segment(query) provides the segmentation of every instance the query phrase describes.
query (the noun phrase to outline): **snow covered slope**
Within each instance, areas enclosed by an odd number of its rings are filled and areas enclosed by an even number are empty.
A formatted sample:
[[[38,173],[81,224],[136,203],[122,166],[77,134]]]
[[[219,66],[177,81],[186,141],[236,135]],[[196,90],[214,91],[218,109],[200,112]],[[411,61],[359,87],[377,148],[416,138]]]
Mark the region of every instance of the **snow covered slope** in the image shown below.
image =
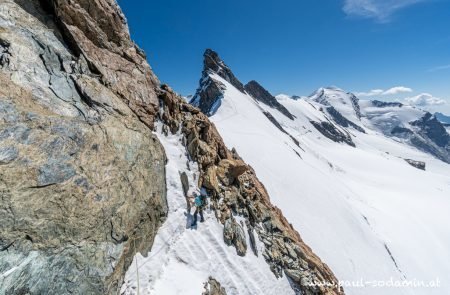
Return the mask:
[[[385,136],[377,126],[374,111],[365,105],[373,120],[366,118],[363,107],[349,95],[343,101],[338,89],[328,89],[331,93],[322,94],[324,89],[318,91],[312,98],[296,100],[283,99],[279,100],[297,119],[291,120],[278,111],[256,101],[221,77],[212,73],[211,78],[220,82],[225,88],[220,107],[211,118],[218,128],[227,145],[237,149],[244,160],[251,164],[268,190],[274,202],[312,248],[331,268],[340,280],[344,280],[344,286],[347,294],[450,294],[449,276],[450,272],[450,234],[448,230],[450,202],[450,166],[443,162],[404,143]],[[332,128],[349,136],[357,147],[329,140],[311,122],[328,122]],[[388,284],[391,278],[394,284],[405,280],[409,285],[419,281],[425,284],[438,279],[441,288],[430,288],[409,286],[401,288],[373,286],[377,282]],[[350,127],[341,126],[323,109],[330,105],[349,120],[362,126],[363,132]],[[404,159],[426,162],[426,171],[420,170],[408,164]],[[279,125],[268,119],[265,113],[270,113]],[[349,286],[345,283],[365,284],[365,287]]]
[[[147,257],[137,254],[133,263],[126,275],[125,282],[121,294],[190,295],[201,295],[204,290],[204,283],[208,281],[209,276],[217,279],[226,290],[228,295],[239,294],[295,294],[286,277],[277,280],[262,256],[257,257],[251,254],[241,257],[237,255],[235,249],[226,245],[223,241],[223,227],[217,220],[211,211],[207,210],[204,223],[199,223],[198,228],[190,228],[192,215],[187,212],[185,199],[180,178],[180,172],[187,172],[189,183],[194,184],[199,177],[197,164],[189,161],[186,155],[186,149],[182,143],[182,138],[180,134],[166,136],[158,132],[158,136],[166,151],[168,159],[166,175],[168,192],[167,196],[169,208],[168,219],[159,230],[151,251]],[[189,162],[189,169],[185,164]],[[264,247],[258,243],[259,248]],[[160,125],[157,130],[162,130]]]

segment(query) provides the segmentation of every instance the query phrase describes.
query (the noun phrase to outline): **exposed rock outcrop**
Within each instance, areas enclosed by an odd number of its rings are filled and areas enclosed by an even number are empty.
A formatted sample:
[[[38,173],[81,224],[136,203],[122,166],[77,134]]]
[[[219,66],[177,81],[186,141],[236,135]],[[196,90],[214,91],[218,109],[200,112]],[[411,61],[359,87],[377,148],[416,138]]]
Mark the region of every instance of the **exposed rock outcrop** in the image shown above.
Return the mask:
[[[334,107],[330,106],[326,108],[327,113],[330,115],[334,122],[335,122],[341,126],[344,127],[351,127],[360,132],[365,133],[365,131],[363,128],[344,117],[341,113],[337,111]]]
[[[423,151],[431,154],[437,158],[447,163],[450,163],[450,136],[443,124],[436,119],[436,117],[429,113],[425,113],[423,117],[418,120],[411,122],[410,123],[414,132],[403,134],[405,138],[409,140],[412,145]]]
[[[293,121],[295,117],[272,95],[264,88],[257,82],[253,80],[246,84],[245,87],[246,92],[250,95],[255,99],[267,105],[268,106],[278,110],[279,111],[287,117]]]
[[[209,116],[213,115],[221,105],[221,100],[223,96],[224,86],[220,81],[211,77],[212,74],[215,74],[231,84],[240,91],[244,93],[245,91],[243,84],[236,78],[228,66],[222,61],[217,53],[211,49],[207,49],[204,54],[204,62],[201,81],[200,79],[200,85],[190,103],[201,109],[201,111]]]
[[[234,245],[236,251],[239,256],[245,256],[247,249],[246,237],[242,226],[235,220],[233,216],[231,216],[225,221],[224,228],[224,240],[227,245]]]
[[[348,92],[344,92],[343,90],[336,87],[328,87],[324,88],[319,88],[311,97],[314,101],[328,107],[334,105],[329,100],[340,101],[337,103],[345,105],[350,103],[355,114],[357,119],[360,120],[362,116],[358,98],[352,93]]]
[[[332,123],[323,121],[323,122],[310,121],[310,122],[321,134],[335,142],[341,143],[345,143],[353,147],[355,147],[355,145],[351,137],[348,133],[349,132],[342,131],[337,128]]]
[[[282,214],[280,210],[271,204],[267,191],[257,178],[253,169],[242,161],[237,152],[228,150],[214,125],[209,120],[200,110],[187,103],[167,86],[163,86],[159,95],[162,107],[161,118],[165,125],[165,131],[174,133],[181,131],[185,139],[186,148],[191,158],[198,163],[200,171],[199,185],[212,182],[211,177],[215,177],[218,185],[209,187],[209,191],[212,196],[211,203],[217,218],[224,226],[224,241],[235,247],[239,255],[251,255],[246,250],[248,246],[244,244],[246,233],[250,233],[251,248],[256,255],[256,251],[253,232],[265,246],[262,254],[276,277],[286,274],[290,279],[294,288],[303,294],[339,294],[337,281],[330,269],[322,262],[302,240],[299,234],[295,231]],[[237,223],[237,216],[246,222]]]
[[[204,54],[204,66],[203,73],[207,72],[214,73],[218,75],[227,81],[231,84],[237,89],[242,92],[245,92],[244,86],[235,76],[231,70],[223,61],[219,56],[218,53],[210,49],[207,49]]]
[[[406,162],[412,166],[416,168],[421,170],[425,170],[426,168],[426,163],[421,161],[418,161],[410,159],[405,159]]]
[[[115,0],[76,0],[69,3],[65,0],[40,0],[47,4],[47,8],[56,16],[56,22],[61,29],[64,38],[76,55],[84,57],[91,72],[100,75],[100,81],[125,102],[129,107],[147,126],[152,127],[155,115],[158,108],[158,103],[154,87],[160,85],[157,77],[153,74],[143,51],[134,44],[131,40],[126,20]]]
[[[226,291],[217,280],[211,277],[210,277],[208,281],[208,282],[205,283],[205,291],[201,294],[204,295],[227,295],[227,293]]]
[[[0,294],[116,294],[120,288],[124,274],[136,252],[147,253],[159,226],[167,212],[165,196],[165,155],[162,147],[151,131],[158,108],[158,101],[154,90],[158,83],[142,53],[131,41],[124,18],[114,0],[74,0],[70,1],[4,0],[0,3],[0,144],[0,270]]]
[[[416,121],[410,123],[412,125],[420,128],[420,132],[438,146],[442,148],[449,148],[450,140],[450,135],[446,131],[445,127],[436,118],[436,117],[429,113],[426,113],[422,118]]]

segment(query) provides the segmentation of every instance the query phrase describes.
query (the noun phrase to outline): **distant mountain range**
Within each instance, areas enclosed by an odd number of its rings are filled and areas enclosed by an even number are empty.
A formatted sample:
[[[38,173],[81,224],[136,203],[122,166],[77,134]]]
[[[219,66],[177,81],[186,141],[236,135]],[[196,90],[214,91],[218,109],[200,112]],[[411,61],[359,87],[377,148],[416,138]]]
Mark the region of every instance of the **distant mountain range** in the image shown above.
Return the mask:
[[[445,115],[439,112],[436,112],[434,115],[439,121],[447,126],[450,126],[450,116]]]
[[[197,92],[191,103],[199,107],[215,124],[228,147],[233,148],[253,167],[268,191],[274,204],[278,206],[296,228],[302,228],[302,236],[340,279],[352,281],[362,277],[382,280],[387,277],[402,280],[406,278],[431,278],[431,272],[436,276],[445,276],[450,270],[450,265],[441,263],[450,242],[443,234],[446,230],[445,221],[450,203],[449,171],[450,155],[450,136],[444,125],[442,117],[403,103],[363,100],[351,93],[336,87],[323,87],[306,97],[281,95],[273,96],[259,82],[251,81],[245,86],[219,57],[209,49],[205,54],[205,65]],[[423,291],[408,288],[404,290],[383,289],[382,294],[439,294],[450,290]],[[350,294],[381,294],[376,290],[351,288]],[[431,268],[422,265],[424,259]],[[215,62],[208,61],[212,56]]]

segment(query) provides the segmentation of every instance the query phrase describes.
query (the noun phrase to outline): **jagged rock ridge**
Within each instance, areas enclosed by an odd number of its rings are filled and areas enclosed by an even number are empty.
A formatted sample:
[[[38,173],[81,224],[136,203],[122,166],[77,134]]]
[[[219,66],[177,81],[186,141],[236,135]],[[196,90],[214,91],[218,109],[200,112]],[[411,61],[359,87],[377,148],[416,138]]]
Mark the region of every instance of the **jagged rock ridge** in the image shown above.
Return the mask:
[[[442,123],[437,120],[436,117],[429,113],[426,113],[423,117],[416,121],[410,122],[411,126],[415,129],[415,133],[409,135],[409,139],[412,144],[421,150],[422,150],[435,156],[445,162],[450,163],[450,135],[442,124]]]
[[[190,103],[200,108],[202,112],[208,115],[213,115],[220,106],[224,88],[223,84],[212,77],[210,75],[215,74],[229,82],[241,92],[245,92],[244,86],[234,75],[228,66],[222,61],[217,53],[211,49],[207,49],[204,54],[204,62],[201,81],[200,79],[200,85]]]
[[[247,93],[257,100],[275,109],[276,109],[289,118],[289,119],[294,120],[295,117],[282,105],[278,102],[276,98],[272,95],[257,82],[253,80],[251,81],[245,85],[245,89]]]

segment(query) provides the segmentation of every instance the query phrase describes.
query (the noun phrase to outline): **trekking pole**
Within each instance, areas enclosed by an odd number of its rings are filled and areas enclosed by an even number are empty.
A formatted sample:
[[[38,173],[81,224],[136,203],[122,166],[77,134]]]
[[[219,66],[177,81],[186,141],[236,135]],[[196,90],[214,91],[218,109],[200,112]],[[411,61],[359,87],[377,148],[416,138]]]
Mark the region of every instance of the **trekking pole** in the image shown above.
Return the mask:
[[[138,260],[136,254],[136,252],[135,239],[133,240],[134,248],[134,256],[136,260],[136,268],[137,284],[137,295],[141,294],[140,293],[140,288],[139,277],[139,273]]]

